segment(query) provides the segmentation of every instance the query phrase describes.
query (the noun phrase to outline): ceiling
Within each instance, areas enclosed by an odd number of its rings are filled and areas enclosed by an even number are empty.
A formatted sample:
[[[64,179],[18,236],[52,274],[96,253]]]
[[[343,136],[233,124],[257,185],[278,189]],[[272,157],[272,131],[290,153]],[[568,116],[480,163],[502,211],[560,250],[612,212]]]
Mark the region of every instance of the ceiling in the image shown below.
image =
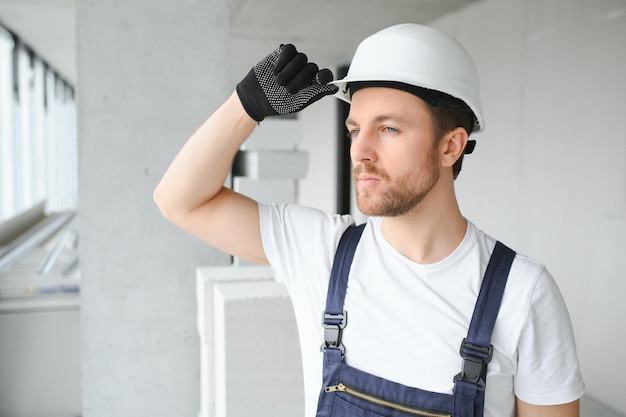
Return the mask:
[[[292,42],[322,65],[327,66],[342,62],[348,62],[359,41],[367,35],[392,24],[409,21],[419,23],[425,23],[478,0],[230,0],[232,56],[232,72],[237,76],[245,74],[250,66],[250,58],[259,56],[259,51],[270,51],[281,43]],[[75,0],[0,0],[0,23],[16,34],[73,85],[76,79]],[[268,22],[278,22],[281,24],[268,24]]]

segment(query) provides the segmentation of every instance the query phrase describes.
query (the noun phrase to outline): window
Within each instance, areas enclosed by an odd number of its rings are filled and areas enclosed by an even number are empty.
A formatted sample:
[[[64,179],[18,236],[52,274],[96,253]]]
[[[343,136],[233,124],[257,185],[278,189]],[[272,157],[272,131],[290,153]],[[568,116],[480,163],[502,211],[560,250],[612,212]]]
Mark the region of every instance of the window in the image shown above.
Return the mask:
[[[45,200],[47,213],[77,207],[77,157],[75,101],[73,87],[59,75],[16,36],[0,26],[0,221],[6,220]]]

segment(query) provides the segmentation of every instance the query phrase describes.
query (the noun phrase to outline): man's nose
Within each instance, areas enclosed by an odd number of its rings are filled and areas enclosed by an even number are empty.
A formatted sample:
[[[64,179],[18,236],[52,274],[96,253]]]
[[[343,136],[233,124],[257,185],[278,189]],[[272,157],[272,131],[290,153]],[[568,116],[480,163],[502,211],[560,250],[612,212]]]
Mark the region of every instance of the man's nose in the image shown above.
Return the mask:
[[[375,135],[365,130],[361,130],[358,136],[352,139],[350,151],[351,159],[355,165],[362,162],[374,162],[377,160],[376,145],[375,147],[376,140]]]

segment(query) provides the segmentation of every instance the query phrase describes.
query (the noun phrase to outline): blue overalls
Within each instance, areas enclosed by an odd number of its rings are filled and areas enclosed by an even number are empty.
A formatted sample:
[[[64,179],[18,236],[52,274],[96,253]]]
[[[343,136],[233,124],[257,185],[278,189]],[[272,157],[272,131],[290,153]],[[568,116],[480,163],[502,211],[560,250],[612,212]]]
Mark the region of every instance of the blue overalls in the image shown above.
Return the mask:
[[[512,262],[516,253],[498,241],[495,246],[484,277],[466,338],[461,342],[460,351],[463,361],[461,372],[454,377],[453,395],[427,391],[403,385],[364,372],[343,363],[344,347],[341,342],[342,333],[347,323],[347,313],[343,308],[350,268],[355,251],[365,225],[350,226],[341,237],[332,269],[323,321],[325,341],[322,347],[324,354],[323,385],[320,395],[316,417],[389,417],[430,416],[479,417],[483,416],[487,366],[492,356],[491,336]]]

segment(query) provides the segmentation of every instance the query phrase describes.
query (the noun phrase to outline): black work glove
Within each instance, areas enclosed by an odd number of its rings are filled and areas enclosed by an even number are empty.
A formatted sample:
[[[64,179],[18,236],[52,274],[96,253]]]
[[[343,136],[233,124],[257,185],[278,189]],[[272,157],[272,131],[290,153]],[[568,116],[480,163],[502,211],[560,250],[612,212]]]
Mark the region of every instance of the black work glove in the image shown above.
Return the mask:
[[[333,73],[327,69],[320,70],[316,64],[308,62],[306,55],[298,52],[292,44],[282,45],[256,64],[241,82],[237,85],[236,90],[243,107],[250,116],[259,123],[267,116],[282,115],[297,112],[323,97],[338,92],[338,87],[334,85],[326,85],[333,80]]]

